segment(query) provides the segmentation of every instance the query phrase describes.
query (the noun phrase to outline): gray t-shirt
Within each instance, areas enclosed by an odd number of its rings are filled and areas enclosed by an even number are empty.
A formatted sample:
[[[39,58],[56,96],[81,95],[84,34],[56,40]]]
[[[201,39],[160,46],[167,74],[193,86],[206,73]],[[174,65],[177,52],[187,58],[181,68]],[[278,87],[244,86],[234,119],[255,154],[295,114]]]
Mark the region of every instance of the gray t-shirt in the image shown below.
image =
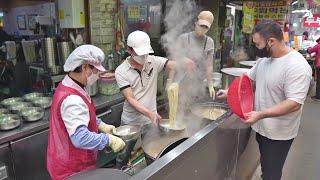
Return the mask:
[[[278,58],[262,58],[258,60],[256,65],[246,74],[256,83],[255,98],[254,106],[256,111],[260,111],[271,107],[285,100],[289,99],[303,105],[306,98],[312,76],[312,71],[310,66],[302,55],[296,51],[292,50],[289,53],[282,57]],[[288,140],[297,136],[302,112],[302,106],[299,110],[279,117],[267,118],[263,119],[252,125],[253,130],[270,139],[277,140]]]
[[[134,97],[146,108],[153,112],[157,112],[156,104],[157,82],[158,75],[165,67],[168,59],[162,57],[154,56],[149,55],[147,61],[144,65],[142,72],[140,72],[132,67],[129,62],[129,57],[119,66],[117,68],[115,72],[115,77],[118,85],[121,90],[129,87],[132,89]],[[139,112],[125,100],[124,104],[123,111],[121,118],[123,124],[147,124],[152,122],[148,118]]]
[[[197,64],[199,69],[204,71],[206,66],[205,61],[213,61],[214,49],[214,42],[212,38],[208,36],[200,36],[200,37],[195,35],[195,32],[188,32],[190,33],[186,33],[179,36],[178,41],[179,45],[179,49],[181,49],[181,54],[188,58],[192,60]]]

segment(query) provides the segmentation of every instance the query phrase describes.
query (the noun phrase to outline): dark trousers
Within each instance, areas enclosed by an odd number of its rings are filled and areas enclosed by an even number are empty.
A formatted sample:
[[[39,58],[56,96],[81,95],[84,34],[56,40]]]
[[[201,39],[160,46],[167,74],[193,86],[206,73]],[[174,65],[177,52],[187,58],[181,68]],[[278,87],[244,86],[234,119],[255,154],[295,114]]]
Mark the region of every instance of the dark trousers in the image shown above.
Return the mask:
[[[316,81],[316,99],[320,100],[320,68],[317,68],[316,71],[316,76],[317,74]]]
[[[280,180],[282,175],[282,169],[287,156],[289,150],[294,139],[288,140],[272,140],[265,137],[257,133],[256,134],[256,139],[259,145],[260,157],[261,166],[262,172],[262,179],[265,180]]]

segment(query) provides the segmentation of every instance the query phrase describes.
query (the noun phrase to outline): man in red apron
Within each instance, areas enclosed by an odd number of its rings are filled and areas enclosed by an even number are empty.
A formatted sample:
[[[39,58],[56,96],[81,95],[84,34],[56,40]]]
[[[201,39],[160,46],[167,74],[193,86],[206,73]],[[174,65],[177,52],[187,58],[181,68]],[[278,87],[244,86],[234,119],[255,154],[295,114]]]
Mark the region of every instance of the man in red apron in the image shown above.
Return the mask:
[[[67,178],[75,173],[96,168],[97,151],[102,150],[108,146],[115,152],[120,151],[125,145],[124,141],[115,136],[111,135],[115,127],[111,125],[107,125],[96,117],[95,107],[86,90],[99,79],[99,73],[105,71],[104,67],[100,64],[104,61],[105,56],[102,50],[92,45],[82,45],[74,50],[67,59],[64,65],[64,71],[68,73],[56,89],[53,100],[50,112],[50,118],[48,142],[47,157],[47,168],[52,179],[58,180]]]

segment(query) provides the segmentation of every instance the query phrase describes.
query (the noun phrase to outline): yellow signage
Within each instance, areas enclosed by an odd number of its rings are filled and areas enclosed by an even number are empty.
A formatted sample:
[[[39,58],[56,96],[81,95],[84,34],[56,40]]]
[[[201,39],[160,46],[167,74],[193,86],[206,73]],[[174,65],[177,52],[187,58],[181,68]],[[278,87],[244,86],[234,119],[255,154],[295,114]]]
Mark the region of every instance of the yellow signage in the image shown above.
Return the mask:
[[[85,25],[85,16],[83,12],[80,12],[80,25]]]
[[[131,19],[135,19],[140,18],[140,6],[132,5],[133,6],[128,6],[128,18]]]
[[[244,2],[243,8],[244,16],[243,25],[243,29],[242,31],[246,33],[251,33],[255,24],[260,21],[263,20],[272,20],[276,21],[280,24],[283,25],[286,16],[288,12],[288,8],[286,4],[287,4],[285,0],[282,0],[278,1],[265,1],[255,2],[251,1],[247,2]]]
[[[59,19],[62,20],[65,18],[64,10],[63,9],[59,9]]]

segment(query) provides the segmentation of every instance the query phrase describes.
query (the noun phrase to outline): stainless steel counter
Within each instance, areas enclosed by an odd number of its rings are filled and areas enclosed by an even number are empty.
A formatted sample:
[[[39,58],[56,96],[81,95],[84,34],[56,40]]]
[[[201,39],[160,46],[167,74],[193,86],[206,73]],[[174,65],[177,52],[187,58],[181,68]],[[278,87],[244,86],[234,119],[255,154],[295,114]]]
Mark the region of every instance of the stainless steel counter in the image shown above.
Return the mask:
[[[184,137],[189,138],[160,158],[158,158],[152,163],[144,169],[130,178],[134,180],[140,180],[144,179],[153,180],[164,179],[168,180],[185,179],[209,179],[207,180],[233,179],[246,180],[256,167],[256,162],[247,163],[252,159],[258,159],[258,154],[254,143],[249,143],[249,139],[254,140],[252,137],[251,128],[247,125],[242,123],[238,117],[233,114],[228,114],[230,115],[219,120],[199,123],[201,125],[193,129],[190,125],[185,132],[181,132],[177,134],[170,134],[164,135],[156,127],[152,127],[147,133],[144,138],[144,147],[152,156],[156,157],[163,148],[171,142]],[[190,115],[191,123],[197,122],[198,118]],[[106,175],[102,175],[96,178],[104,179]]]
[[[21,138],[38,132],[47,129],[49,124],[48,122],[49,118],[49,110],[46,110],[43,119],[39,121],[35,122],[22,122],[22,124],[16,129],[8,131],[0,131],[0,144],[1,144]],[[121,102],[124,101],[124,97],[120,94],[116,94],[111,96],[107,96],[99,94],[91,98],[94,102],[97,110],[101,109],[102,108],[116,104]]]
[[[218,179],[216,180],[225,179],[237,179],[241,173],[241,168],[237,168],[239,163],[240,158],[245,150],[246,148],[253,148],[248,146],[247,147],[251,131],[250,127],[242,123],[237,116],[232,115],[220,121],[210,123],[185,141],[162,157],[158,159],[130,179],[135,179],[139,180],[144,179],[191,179]],[[246,167],[249,169],[253,169],[256,167]]]
[[[49,175],[46,168],[46,155],[48,134],[49,118],[49,110],[45,110],[45,115],[42,120],[35,122],[23,122],[19,128],[9,131],[0,131],[0,157],[11,157],[6,159],[4,158],[0,159],[0,169],[6,169],[9,175],[7,179],[23,179],[27,180],[40,179],[50,179]],[[124,99],[120,94],[118,94],[111,96],[97,95],[92,98],[96,106],[97,113],[102,113],[106,111],[108,112],[114,106],[119,106]],[[2,172],[0,174],[0,180],[4,177]]]
[[[116,104],[121,102],[124,101],[124,98],[122,94],[120,93],[119,93],[109,96],[99,94],[93,97],[92,98],[93,101],[95,105],[97,110],[102,108]]]

